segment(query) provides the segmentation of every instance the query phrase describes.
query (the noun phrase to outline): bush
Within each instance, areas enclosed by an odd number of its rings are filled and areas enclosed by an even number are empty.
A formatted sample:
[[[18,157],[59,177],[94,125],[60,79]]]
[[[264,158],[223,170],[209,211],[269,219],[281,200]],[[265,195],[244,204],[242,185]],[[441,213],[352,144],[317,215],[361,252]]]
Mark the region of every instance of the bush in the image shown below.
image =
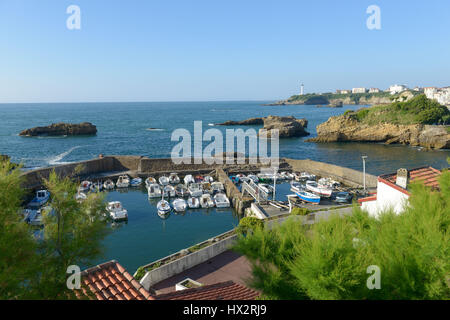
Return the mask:
[[[238,234],[245,235],[251,230],[251,231],[255,231],[257,229],[264,229],[264,222],[260,219],[253,217],[245,217],[240,220],[238,227],[237,226],[236,231]]]
[[[291,214],[292,215],[301,215],[303,216],[308,214],[309,210],[306,208],[302,208],[296,207],[292,209]]]

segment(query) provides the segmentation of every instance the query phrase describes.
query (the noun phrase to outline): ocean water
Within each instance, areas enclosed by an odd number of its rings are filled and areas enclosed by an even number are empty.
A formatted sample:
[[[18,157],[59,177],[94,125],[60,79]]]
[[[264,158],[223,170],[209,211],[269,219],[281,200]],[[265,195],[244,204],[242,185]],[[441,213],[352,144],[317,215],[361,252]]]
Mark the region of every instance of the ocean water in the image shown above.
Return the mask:
[[[312,134],[308,137],[280,139],[279,156],[300,159],[309,159],[331,163],[355,169],[362,170],[361,155],[368,155],[366,166],[367,172],[377,175],[394,171],[400,167],[411,168],[426,165],[442,168],[447,166],[446,158],[450,155],[448,150],[428,151],[421,148],[398,145],[387,145],[372,143],[318,143],[304,142],[307,138],[316,136],[315,127],[332,116],[341,114],[347,110],[355,110],[362,106],[345,106],[341,108],[317,108],[313,106],[261,106],[271,101],[235,101],[231,102],[155,102],[123,103],[53,103],[31,104],[0,104],[0,154],[9,154],[14,162],[22,162],[26,169],[62,164],[75,161],[91,159],[99,154],[141,155],[151,157],[169,157],[172,149],[178,142],[171,140],[171,133],[178,128],[184,128],[193,133],[194,120],[203,120],[203,131],[212,128],[211,124],[232,120],[240,120],[271,115],[292,115],[298,118],[306,118],[309,122],[307,130]],[[96,136],[82,137],[21,137],[17,134],[24,129],[59,122],[77,122],[90,121],[97,126],[98,132]],[[227,127],[214,126],[223,132]],[[261,126],[251,126],[257,130]],[[154,127],[158,130],[147,130]],[[246,129],[251,127],[240,127]]]

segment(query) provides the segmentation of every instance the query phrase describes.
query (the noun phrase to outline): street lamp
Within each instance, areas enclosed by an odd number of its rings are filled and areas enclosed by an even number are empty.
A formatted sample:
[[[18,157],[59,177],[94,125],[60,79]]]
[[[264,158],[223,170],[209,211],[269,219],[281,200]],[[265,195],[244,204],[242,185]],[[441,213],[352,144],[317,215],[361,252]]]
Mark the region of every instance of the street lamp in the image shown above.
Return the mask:
[[[363,184],[364,194],[366,191],[366,181],[365,166],[365,161],[367,157],[368,156],[362,156],[363,164]]]

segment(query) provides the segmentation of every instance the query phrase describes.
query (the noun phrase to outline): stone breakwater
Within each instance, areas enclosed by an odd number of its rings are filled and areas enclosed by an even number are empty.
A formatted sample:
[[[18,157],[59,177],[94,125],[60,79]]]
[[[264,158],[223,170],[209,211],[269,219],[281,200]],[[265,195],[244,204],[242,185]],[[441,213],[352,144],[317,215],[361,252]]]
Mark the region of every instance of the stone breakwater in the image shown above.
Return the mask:
[[[64,123],[62,122],[60,123],[55,123],[48,126],[40,127],[36,127],[24,130],[19,133],[20,136],[60,136],[89,135],[94,135],[98,132],[96,126],[89,122],[85,122],[77,124]]]
[[[399,125],[387,123],[382,123],[374,125],[369,125],[358,121],[346,115],[340,116],[330,117],[327,121],[321,124],[316,127],[318,137],[306,140],[314,142],[383,142],[389,144],[399,143],[400,144],[406,144],[414,146],[420,146],[431,149],[450,149],[450,134],[447,126],[413,124],[411,125]]]
[[[270,130],[275,129],[279,130],[279,138],[299,137],[306,136],[310,134],[304,129],[307,127],[308,121],[305,119],[297,119],[292,116],[274,116],[270,115],[262,118],[251,118],[246,120],[238,121],[227,121],[223,123],[215,124],[218,125],[228,126],[237,125],[258,125],[262,124],[263,128],[259,130],[259,135],[267,131],[267,137],[270,138],[271,137]]]

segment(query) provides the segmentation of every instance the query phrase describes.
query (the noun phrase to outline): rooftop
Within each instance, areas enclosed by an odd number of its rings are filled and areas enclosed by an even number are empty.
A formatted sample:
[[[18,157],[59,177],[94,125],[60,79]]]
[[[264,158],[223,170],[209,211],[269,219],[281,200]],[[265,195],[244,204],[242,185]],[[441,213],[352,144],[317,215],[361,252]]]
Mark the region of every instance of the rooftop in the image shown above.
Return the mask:
[[[408,170],[409,178],[409,182],[421,182],[425,185],[430,187],[433,189],[439,189],[439,185],[438,181],[440,174],[441,176],[441,171],[433,168],[429,166],[425,167],[416,168]],[[387,183],[392,186],[393,185],[398,188],[405,190],[396,184],[397,173],[388,174],[379,176],[382,181]]]
[[[181,290],[155,296],[155,300],[254,300],[259,294],[259,293],[242,285],[235,283],[232,281],[227,281],[225,282],[217,283],[196,288]]]

